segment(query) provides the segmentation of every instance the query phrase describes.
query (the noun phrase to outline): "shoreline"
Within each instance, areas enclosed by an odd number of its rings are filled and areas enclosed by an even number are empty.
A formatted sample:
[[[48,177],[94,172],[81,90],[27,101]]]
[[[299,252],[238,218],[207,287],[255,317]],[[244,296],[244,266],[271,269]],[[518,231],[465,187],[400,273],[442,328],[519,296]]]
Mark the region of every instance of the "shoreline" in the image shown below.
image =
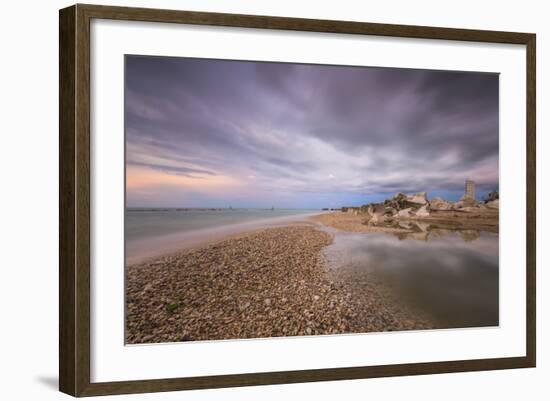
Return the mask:
[[[368,216],[337,211],[333,211],[317,213],[309,213],[249,221],[211,228],[207,228],[164,235],[152,238],[131,240],[126,242],[125,251],[125,264],[128,266],[175,254],[261,231],[270,228],[285,227],[291,225],[320,226],[346,232],[360,232],[392,234],[398,236],[414,235],[420,232],[426,232],[427,228],[461,231],[485,231],[498,234],[499,223],[498,210],[481,213],[450,211],[437,211],[426,217],[405,217],[394,220],[393,225],[383,224],[370,225]]]
[[[259,230],[129,266],[126,271],[126,344],[191,341],[375,332],[434,328],[429,322],[403,313],[401,309],[391,304],[375,284],[355,300],[353,288],[329,269],[322,250],[333,242],[333,235],[319,227],[318,223],[309,222]]]
[[[311,217],[318,214],[314,213],[305,213],[296,215],[282,216],[266,219],[260,219],[252,221],[230,224],[224,226],[185,231],[143,239],[137,239],[130,241],[126,241],[125,258],[125,262],[127,266],[141,263],[160,257],[167,256],[230,239],[271,228],[282,227],[290,225],[303,224],[309,225],[312,224]]]
[[[369,220],[368,216],[341,212],[335,212],[312,216],[312,220],[329,227],[345,232],[383,233],[396,235],[403,234],[412,234],[421,231],[425,231],[431,228],[445,230],[465,231],[470,230],[485,231],[493,233],[499,233],[499,211],[480,214],[465,212],[440,211],[438,212],[433,212],[430,216],[419,218],[404,217],[393,220],[391,224],[386,223],[376,224],[369,224]]]
[[[368,226],[362,217],[341,212],[332,212],[286,221],[279,226],[257,227],[248,231],[233,233],[224,232],[223,236],[183,247],[161,256],[151,256],[126,267],[126,324],[125,339],[128,344],[277,337],[448,328],[442,323],[403,303],[392,290],[371,277],[357,286],[353,275],[331,268],[324,254],[324,249],[331,244],[339,231],[360,233],[375,232],[399,236],[416,231],[402,228]],[[446,220],[434,218],[422,219],[423,224],[443,224]],[[498,227],[498,220],[488,225],[490,230]],[[442,235],[443,229],[439,228],[436,235]]]

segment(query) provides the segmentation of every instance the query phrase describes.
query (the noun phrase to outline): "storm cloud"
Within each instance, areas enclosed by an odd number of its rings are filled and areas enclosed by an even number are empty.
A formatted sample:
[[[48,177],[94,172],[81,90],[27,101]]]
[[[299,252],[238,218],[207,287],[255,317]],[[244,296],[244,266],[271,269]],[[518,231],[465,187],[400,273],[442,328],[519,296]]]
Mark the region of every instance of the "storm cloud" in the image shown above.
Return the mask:
[[[476,180],[480,196],[498,187],[498,74],[404,69],[316,65],[141,56],[126,56],[125,121],[126,125],[127,197],[129,206],[278,207],[314,208],[361,204],[381,199],[396,192],[428,191],[429,195],[455,199],[462,196],[465,178]]]

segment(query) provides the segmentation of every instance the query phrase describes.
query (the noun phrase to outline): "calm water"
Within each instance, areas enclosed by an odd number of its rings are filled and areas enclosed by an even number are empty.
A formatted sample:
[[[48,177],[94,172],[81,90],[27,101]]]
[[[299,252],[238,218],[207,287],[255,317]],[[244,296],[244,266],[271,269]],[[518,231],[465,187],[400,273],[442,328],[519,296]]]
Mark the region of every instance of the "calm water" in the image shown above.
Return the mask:
[[[230,225],[269,219],[319,213],[319,211],[298,209],[222,209],[212,210],[194,209],[178,210],[174,209],[147,211],[136,209],[128,209],[126,213],[126,238],[130,241],[137,239],[168,235],[175,233],[220,227]]]
[[[468,327],[497,326],[499,322],[499,302],[498,235],[474,230],[453,231],[449,230],[428,230],[405,236],[398,236],[379,233],[337,233],[333,244],[324,249],[331,268],[346,270],[346,277],[351,277],[358,282],[375,279],[385,284],[407,304],[416,306],[439,322],[439,327]]]
[[[127,263],[134,263],[143,259],[175,251],[207,241],[225,237],[229,234],[235,234],[259,228],[270,227],[287,224],[296,221],[304,220],[309,216],[322,213],[318,210],[296,209],[218,209],[214,210],[192,209],[178,210],[174,209],[152,210],[130,209],[126,211],[125,231]]]

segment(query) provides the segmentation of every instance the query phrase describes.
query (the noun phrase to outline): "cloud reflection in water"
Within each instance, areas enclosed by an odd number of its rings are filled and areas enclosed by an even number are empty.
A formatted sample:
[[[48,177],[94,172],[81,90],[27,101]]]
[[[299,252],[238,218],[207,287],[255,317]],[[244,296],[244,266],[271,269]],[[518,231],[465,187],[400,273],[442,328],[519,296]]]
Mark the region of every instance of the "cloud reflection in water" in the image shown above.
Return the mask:
[[[325,252],[330,266],[336,269],[344,269],[346,276],[359,282],[373,279],[384,283],[396,293],[401,300],[420,309],[432,316],[441,328],[449,328],[495,326],[499,324],[499,303],[498,235],[470,230],[463,232],[453,232],[449,230],[435,230],[427,234],[422,232],[422,238],[417,238],[413,235],[397,237],[392,235],[376,233],[337,233],[333,244],[326,248]]]

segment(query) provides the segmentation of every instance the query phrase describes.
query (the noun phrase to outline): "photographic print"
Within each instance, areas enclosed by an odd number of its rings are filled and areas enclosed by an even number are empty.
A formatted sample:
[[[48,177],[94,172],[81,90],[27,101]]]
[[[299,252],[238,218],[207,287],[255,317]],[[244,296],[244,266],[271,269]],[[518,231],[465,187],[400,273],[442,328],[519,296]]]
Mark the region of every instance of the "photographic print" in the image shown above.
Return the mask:
[[[125,128],[126,176],[125,247],[126,344],[305,336],[499,326],[499,75],[495,73],[225,60],[127,55],[125,59]]]

